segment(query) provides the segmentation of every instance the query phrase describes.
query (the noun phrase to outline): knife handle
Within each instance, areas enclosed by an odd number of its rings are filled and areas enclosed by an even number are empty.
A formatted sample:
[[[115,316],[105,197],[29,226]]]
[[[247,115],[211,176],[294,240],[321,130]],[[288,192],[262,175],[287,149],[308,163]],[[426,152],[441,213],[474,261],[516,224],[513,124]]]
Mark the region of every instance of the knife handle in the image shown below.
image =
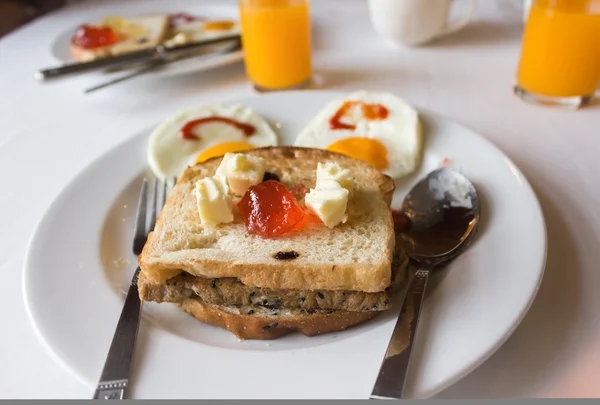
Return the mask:
[[[402,399],[409,367],[411,354],[420,316],[421,309],[430,271],[429,269],[419,269],[412,279],[389,344],[371,395],[371,399]]]
[[[147,50],[133,52],[113,57],[103,58],[87,62],[71,63],[56,67],[39,70],[35,73],[35,77],[40,80],[45,80],[54,78],[69,74],[86,72],[127,62],[136,61],[152,58],[157,52],[153,49]]]

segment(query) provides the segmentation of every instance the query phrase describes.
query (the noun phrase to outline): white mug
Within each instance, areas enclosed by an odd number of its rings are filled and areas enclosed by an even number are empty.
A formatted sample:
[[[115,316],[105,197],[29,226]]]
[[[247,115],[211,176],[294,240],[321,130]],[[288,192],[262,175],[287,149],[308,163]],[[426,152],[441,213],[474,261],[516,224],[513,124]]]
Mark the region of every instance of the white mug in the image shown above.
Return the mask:
[[[397,44],[408,46],[420,45],[438,37],[460,30],[468,24],[475,10],[476,0],[468,0],[470,4],[466,15],[453,22],[448,21],[449,13],[453,0],[369,0],[369,6],[371,22],[376,32],[383,37]]]

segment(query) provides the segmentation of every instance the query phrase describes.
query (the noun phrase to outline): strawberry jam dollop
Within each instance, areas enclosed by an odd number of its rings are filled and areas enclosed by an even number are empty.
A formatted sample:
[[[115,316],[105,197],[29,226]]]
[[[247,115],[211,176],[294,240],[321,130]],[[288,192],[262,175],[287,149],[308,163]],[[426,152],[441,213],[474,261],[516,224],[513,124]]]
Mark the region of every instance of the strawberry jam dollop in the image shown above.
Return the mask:
[[[250,187],[246,193],[238,204],[239,211],[249,233],[259,235],[263,237],[270,238],[277,237],[295,229],[298,224],[303,220],[306,214],[295,198],[283,184],[273,180],[268,180],[251,187]]]
[[[82,25],[77,29],[71,41],[76,45],[84,49],[94,49],[115,44],[119,39],[117,34],[111,27],[105,26]]]

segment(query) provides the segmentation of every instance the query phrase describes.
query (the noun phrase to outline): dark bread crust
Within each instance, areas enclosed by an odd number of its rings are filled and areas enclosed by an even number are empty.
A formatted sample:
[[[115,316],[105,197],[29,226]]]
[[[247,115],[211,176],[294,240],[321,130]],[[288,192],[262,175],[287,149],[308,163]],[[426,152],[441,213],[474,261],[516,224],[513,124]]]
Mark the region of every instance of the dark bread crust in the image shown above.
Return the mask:
[[[362,323],[375,317],[381,312],[363,312],[335,311],[330,313],[320,312],[310,314],[297,311],[290,315],[282,316],[271,316],[255,313],[248,315],[249,310],[240,314],[238,309],[234,309],[237,313],[231,312],[224,307],[215,306],[204,304],[201,300],[193,298],[187,298],[177,306],[202,322],[228,330],[240,339],[246,339],[267,340],[274,339],[293,332],[299,332],[307,336],[314,336],[320,334],[344,330]]]

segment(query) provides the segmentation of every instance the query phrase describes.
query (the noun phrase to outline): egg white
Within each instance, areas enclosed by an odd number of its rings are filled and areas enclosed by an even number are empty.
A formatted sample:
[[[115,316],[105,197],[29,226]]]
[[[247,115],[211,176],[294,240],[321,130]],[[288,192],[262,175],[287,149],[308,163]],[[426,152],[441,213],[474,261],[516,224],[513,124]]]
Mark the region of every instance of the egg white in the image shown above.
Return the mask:
[[[417,111],[405,101],[390,93],[383,93],[360,91],[348,95],[343,98],[334,100],[325,105],[318,113],[304,128],[299,134],[294,144],[296,146],[319,148],[324,149],[333,143],[344,138],[361,137],[377,140],[385,146],[387,153],[388,167],[381,171],[393,178],[399,178],[407,175],[415,171],[420,163],[422,146],[421,128]],[[385,120],[374,120],[370,121],[361,117],[342,118],[342,122],[356,124],[356,129],[338,129],[334,130],[329,128],[329,121],[346,101],[359,101],[371,104],[381,104],[390,112]]]
[[[214,39],[235,34],[241,34],[241,28],[239,22],[231,21],[235,24],[230,29],[226,30],[204,30],[204,25],[211,21],[197,20],[189,22],[183,23],[178,25],[173,28],[173,36],[181,33],[185,34],[189,39],[190,42],[194,42],[203,40]]]
[[[206,106],[182,111],[169,118],[158,126],[151,134],[148,142],[147,157],[150,168],[158,178],[163,179],[181,175],[188,166],[193,165],[198,154],[205,149],[214,145],[225,142],[239,141],[246,142],[256,147],[276,146],[278,142],[277,135],[263,118],[251,109],[240,105],[211,104]],[[181,137],[180,130],[188,121],[211,116],[217,116],[234,119],[239,122],[252,125],[257,130],[251,136],[247,136],[239,129],[226,123],[218,122],[210,122],[195,126],[194,133],[200,139],[196,140],[186,140]]]

